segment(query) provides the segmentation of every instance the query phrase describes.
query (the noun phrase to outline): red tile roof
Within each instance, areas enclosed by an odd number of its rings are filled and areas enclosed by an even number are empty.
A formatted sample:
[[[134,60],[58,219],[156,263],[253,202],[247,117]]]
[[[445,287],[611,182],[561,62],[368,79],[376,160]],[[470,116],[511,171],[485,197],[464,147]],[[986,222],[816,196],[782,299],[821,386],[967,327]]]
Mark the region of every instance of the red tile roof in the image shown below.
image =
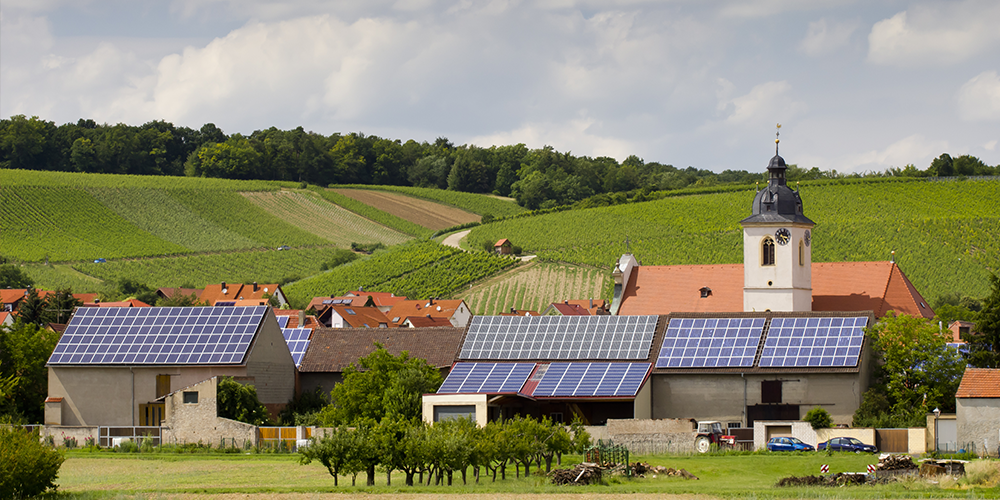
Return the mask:
[[[407,317],[414,316],[427,316],[444,318],[449,319],[454,315],[460,305],[464,304],[464,301],[460,299],[452,300],[443,300],[436,299],[432,300],[409,300],[401,301],[393,306],[386,315],[389,319],[391,325],[400,326]]]
[[[375,307],[357,307],[341,305],[333,305],[330,310],[343,318],[344,322],[354,328],[379,328],[382,324],[387,328],[391,326],[389,321],[385,314]]]
[[[667,314],[673,312],[734,312],[743,310],[743,294],[744,276],[742,263],[717,265],[665,266],[639,266],[634,268],[624,292],[619,315]],[[897,266],[891,262],[837,262],[837,263],[812,263],[813,311],[874,311],[877,317],[882,317],[890,310],[909,315],[933,318],[934,312]],[[700,297],[703,286],[712,291],[706,298]]]
[[[273,296],[280,286],[276,284],[257,284],[254,290],[255,285],[250,284],[246,285],[237,283],[226,283],[224,288],[222,284],[214,285],[207,285],[198,298],[212,306],[217,302],[222,301],[253,300],[261,300],[265,294]]]
[[[187,296],[194,295],[199,298],[204,289],[186,288],[176,288],[164,287],[158,289],[156,293],[165,298],[171,298],[177,295]]]
[[[9,312],[4,311],[0,312],[0,324],[7,324],[8,321],[13,322],[13,315]]]
[[[395,296],[394,293],[384,292],[348,291],[344,296],[353,297],[363,297],[367,296],[371,298],[375,305],[379,307],[390,307],[400,302],[407,300],[407,297],[403,296]]]
[[[465,328],[405,328],[401,329],[351,328],[319,328],[314,331],[309,347],[299,368],[299,372],[341,372],[348,366],[374,351],[376,342],[382,345],[393,355],[397,355],[403,351],[407,351],[411,357],[424,359],[433,366],[439,368],[450,367],[456,358]]]
[[[305,315],[305,325],[300,325],[299,320],[299,313],[304,312],[305,311],[299,310],[271,308],[276,316],[288,316],[289,318],[286,328],[307,328],[314,329],[321,326],[316,316],[312,315]]]
[[[959,387],[956,393],[956,398],[1000,398],[1000,369],[971,368],[967,368],[964,374]]]
[[[129,299],[124,301],[106,302],[102,302],[86,304],[83,306],[88,307],[151,307],[150,305],[143,302],[137,299]]]
[[[500,240],[495,243],[494,247],[500,247],[505,245],[509,245],[512,243],[507,239],[505,238]]]
[[[560,314],[564,316],[588,316],[592,314],[586,309],[578,304],[564,303],[552,303],[549,309],[555,309]]]
[[[27,289],[0,289],[0,301],[4,304],[12,304],[17,302],[23,299],[26,295]]]
[[[410,316],[403,321],[404,325],[408,323],[410,327],[418,328],[441,327],[454,327],[449,320],[445,318],[438,318],[423,316]]]

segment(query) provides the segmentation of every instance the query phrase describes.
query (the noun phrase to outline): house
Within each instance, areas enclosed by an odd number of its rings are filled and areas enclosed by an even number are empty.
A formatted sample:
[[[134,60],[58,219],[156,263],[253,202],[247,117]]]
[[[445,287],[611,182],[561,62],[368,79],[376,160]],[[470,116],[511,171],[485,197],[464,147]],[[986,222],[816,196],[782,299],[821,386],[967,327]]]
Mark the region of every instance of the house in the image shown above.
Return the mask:
[[[300,383],[303,392],[321,391],[329,394],[335,384],[343,380],[342,373],[347,367],[375,351],[377,342],[395,356],[405,351],[412,357],[424,359],[431,365],[446,373],[455,359],[465,328],[447,328],[395,328],[391,329],[369,328],[320,328],[314,331],[312,340],[299,368]]]
[[[511,307],[510,311],[498,314],[501,316],[537,316],[541,315],[536,311],[532,310],[519,310]]]
[[[207,285],[198,298],[211,306],[219,305],[224,306],[240,305],[239,301],[253,301],[244,305],[267,305],[269,298],[274,298],[279,306],[287,304],[287,300],[280,286],[276,284],[268,284],[260,285],[256,282],[247,285],[241,284],[231,284],[224,282],[218,285]]]
[[[400,327],[408,317],[422,317],[443,318],[448,320],[454,327],[466,327],[473,315],[463,299],[450,300],[430,299],[427,300],[405,300],[397,302],[386,315],[389,319],[389,327]]]
[[[951,334],[951,343],[965,343],[971,335],[976,335],[974,322],[961,320],[956,320],[949,323],[948,328]]]
[[[992,454],[1000,451],[1000,400],[1000,369],[967,368],[956,393],[957,440],[960,448],[974,449],[982,454]]]
[[[391,326],[387,317],[378,308],[372,307],[357,307],[345,305],[331,305],[325,312],[330,318],[329,328],[388,328]]]
[[[404,297],[396,296],[392,293],[380,292],[351,291],[342,296],[314,297],[305,309],[316,311],[321,322],[328,327],[332,327],[331,313],[328,308],[334,305],[349,305],[355,307],[373,307],[384,313],[388,313],[392,306],[407,299]]]
[[[149,305],[135,298],[122,301],[103,302],[98,300],[90,303],[84,303],[82,307],[101,307],[105,308],[110,307],[152,307]]]
[[[422,328],[445,327],[451,327],[453,326],[450,320],[446,318],[440,317],[435,318],[428,315],[424,317],[414,316],[407,317],[400,326],[403,328]]]
[[[178,388],[190,386],[217,376],[231,376],[255,386],[258,396],[274,416],[294,395],[295,368],[293,360],[271,308],[259,307],[154,307],[112,308],[90,307],[77,309],[48,361],[48,398],[45,408],[45,424],[73,426],[100,425],[112,426],[158,425],[164,414],[163,398]]]
[[[501,255],[513,255],[513,244],[507,239],[505,238],[498,241],[494,244],[494,252]]]
[[[581,316],[590,316],[591,314],[589,310],[575,301],[572,303],[568,300],[561,303],[553,303],[542,312],[542,315]]]
[[[14,322],[13,313],[6,311],[0,311],[0,326],[13,326]]]
[[[272,308],[280,327],[283,328],[307,328],[311,330],[318,328],[322,326],[317,317],[313,315],[308,315],[306,310],[299,310]]]

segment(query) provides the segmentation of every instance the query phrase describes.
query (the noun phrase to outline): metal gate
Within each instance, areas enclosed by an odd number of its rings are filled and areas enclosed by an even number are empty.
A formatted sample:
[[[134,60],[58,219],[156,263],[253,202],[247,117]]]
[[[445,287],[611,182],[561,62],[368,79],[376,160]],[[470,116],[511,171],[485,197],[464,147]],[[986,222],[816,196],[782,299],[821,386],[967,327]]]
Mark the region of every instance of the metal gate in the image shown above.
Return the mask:
[[[908,429],[876,429],[875,444],[879,452],[888,453],[906,453],[909,451],[908,442]]]
[[[308,427],[304,427],[300,437],[299,427],[258,427],[258,442],[261,447],[291,451],[296,451],[300,440],[308,440],[311,436],[312,429]]]

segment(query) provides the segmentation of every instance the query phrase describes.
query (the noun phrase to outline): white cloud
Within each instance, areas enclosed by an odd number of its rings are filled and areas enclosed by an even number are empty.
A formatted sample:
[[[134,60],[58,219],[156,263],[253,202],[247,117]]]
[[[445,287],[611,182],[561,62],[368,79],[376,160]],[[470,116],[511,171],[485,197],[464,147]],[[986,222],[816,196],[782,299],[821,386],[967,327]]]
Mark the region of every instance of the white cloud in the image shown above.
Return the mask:
[[[994,48],[1000,40],[1000,3],[993,0],[968,0],[963,2],[951,2],[928,5],[917,5],[890,18],[875,23],[868,37],[869,43],[868,60],[874,64],[907,67],[924,67],[951,64],[969,59],[984,51]]]
[[[815,10],[848,5],[856,3],[856,0],[812,0],[805,2],[798,0],[735,0],[729,2],[725,2],[719,11],[725,16],[744,18],[755,18],[770,17],[789,12]]]
[[[986,143],[982,146],[984,150],[991,151],[995,151],[998,143],[998,140],[991,140]]]
[[[831,53],[847,45],[851,37],[858,27],[858,22],[844,22],[840,23],[824,19],[809,23],[807,34],[800,43],[798,49],[801,52],[814,57]]]
[[[929,139],[919,134],[914,134],[897,141],[880,150],[872,150],[848,156],[839,161],[834,161],[835,169],[848,172],[870,171],[881,171],[891,167],[902,167],[908,164],[923,165],[929,164],[930,160],[948,150],[948,142]]]
[[[786,81],[770,81],[756,86],[748,93],[723,103],[723,109],[732,110],[725,120],[728,124],[742,124],[750,122],[756,123],[762,121],[767,122],[787,120],[805,111],[807,106],[803,103],[793,100],[789,95],[792,86]]]
[[[1000,121],[1000,77],[996,71],[986,71],[973,78],[964,84],[957,93],[957,98],[959,114],[963,120],[972,121]]]
[[[638,145],[630,141],[594,133],[593,129],[600,128],[597,120],[590,118],[580,118],[557,123],[536,123],[526,124],[513,130],[472,137],[470,143],[484,146],[493,145],[508,145],[522,143],[531,148],[539,148],[545,145],[559,145],[556,150],[591,156],[608,156],[622,161],[632,154],[636,154]]]

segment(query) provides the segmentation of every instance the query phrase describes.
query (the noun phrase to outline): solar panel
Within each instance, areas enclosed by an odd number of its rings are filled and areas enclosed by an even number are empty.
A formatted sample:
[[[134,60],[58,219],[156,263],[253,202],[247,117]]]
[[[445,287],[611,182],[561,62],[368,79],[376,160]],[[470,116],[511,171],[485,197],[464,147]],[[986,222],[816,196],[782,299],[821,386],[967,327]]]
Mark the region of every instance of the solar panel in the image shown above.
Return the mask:
[[[867,325],[868,317],[811,317],[807,318],[772,318],[759,365],[763,367],[852,367],[857,366],[864,338],[864,329]]]
[[[515,393],[521,390],[534,368],[536,363],[456,363],[446,379],[437,392],[442,393]]]
[[[302,360],[309,346],[312,330],[307,328],[283,328],[282,333],[296,366],[300,366]]]
[[[766,318],[672,318],[668,325],[656,363],[656,368],[747,367],[753,366]]]
[[[288,327],[287,326],[289,321],[289,317],[287,316],[276,316],[276,317],[279,327],[283,329]]]
[[[649,354],[658,316],[477,316],[472,319],[459,358],[466,359],[645,359]]]
[[[268,308],[264,306],[235,307],[161,307],[139,308],[78,308],[49,359],[49,364],[169,365],[178,364],[237,364],[241,363]]]
[[[622,363],[602,362],[590,363],[583,362],[579,363],[551,363],[532,394],[541,397],[597,397],[602,396],[635,397],[650,368],[650,363]]]

